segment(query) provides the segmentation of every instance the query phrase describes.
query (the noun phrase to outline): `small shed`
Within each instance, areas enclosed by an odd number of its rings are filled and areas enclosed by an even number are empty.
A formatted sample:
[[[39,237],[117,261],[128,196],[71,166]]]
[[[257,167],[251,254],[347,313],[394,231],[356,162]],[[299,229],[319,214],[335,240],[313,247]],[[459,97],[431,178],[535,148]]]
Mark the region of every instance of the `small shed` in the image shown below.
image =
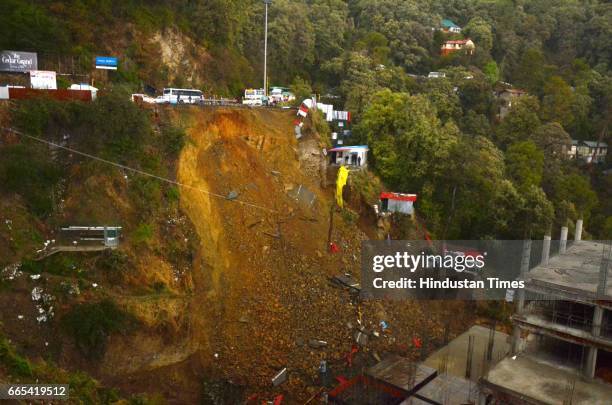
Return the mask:
[[[333,148],[328,150],[329,162],[332,165],[342,165],[354,167],[363,167],[367,166],[367,154],[369,150],[368,145],[358,145],[356,146],[345,146]]]
[[[64,237],[70,237],[70,239],[78,239],[79,242],[93,244],[101,244],[107,248],[113,249],[118,247],[122,229],[120,226],[71,226],[60,228]]]
[[[417,199],[417,194],[409,194],[389,192],[381,192],[380,197],[381,207],[381,211],[383,214],[396,212],[405,214],[410,215],[414,215],[414,208],[413,204]]]

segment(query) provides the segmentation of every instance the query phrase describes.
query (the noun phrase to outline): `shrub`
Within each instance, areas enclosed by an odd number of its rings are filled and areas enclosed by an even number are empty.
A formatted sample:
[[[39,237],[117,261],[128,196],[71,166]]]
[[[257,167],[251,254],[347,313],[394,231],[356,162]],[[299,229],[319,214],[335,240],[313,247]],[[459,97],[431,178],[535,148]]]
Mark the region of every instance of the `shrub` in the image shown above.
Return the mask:
[[[153,225],[146,223],[141,223],[138,227],[133,234],[133,241],[137,244],[146,244],[152,239],[153,235]]]
[[[160,181],[149,177],[137,176],[132,180],[130,190],[130,195],[139,213],[141,220],[147,220],[161,205],[162,198],[163,196],[161,188]]]
[[[62,174],[60,168],[51,160],[48,152],[38,145],[26,144],[18,144],[0,148],[0,191],[16,193],[22,196],[31,210],[39,217],[45,217],[53,211],[52,195],[53,189],[60,179]]]
[[[0,363],[4,365],[12,375],[23,377],[29,377],[33,374],[31,366],[27,359],[18,355],[14,349],[5,338],[0,338]]]
[[[128,256],[124,253],[120,251],[116,250],[105,250],[102,254],[96,263],[98,268],[109,271],[118,270],[125,270],[129,262]]]
[[[152,287],[155,292],[159,294],[163,293],[168,291],[166,284],[162,281],[157,281],[153,283]]]
[[[170,157],[175,157],[181,150],[185,144],[186,135],[184,129],[176,126],[164,126],[161,133],[164,152]]]
[[[135,319],[128,313],[119,308],[113,301],[106,299],[99,302],[94,302],[79,304],[72,308],[70,312],[63,317],[62,322],[65,327],[73,336],[77,346],[85,356],[92,358],[100,358],[105,352],[107,339],[110,334],[125,330],[135,323]]]
[[[146,138],[151,134],[151,126],[148,114],[130,101],[129,95],[125,90],[118,87],[114,87],[104,95],[99,96],[96,101],[90,105],[90,110],[86,117],[85,128],[92,128],[82,135],[85,137],[97,139],[101,146],[104,157],[114,161],[119,161],[123,163],[135,163],[143,158],[143,147],[146,142]]]
[[[123,280],[125,273],[129,270],[130,261],[128,255],[121,251],[117,250],[105,250],[96,261],[95,267],[103,272],[108,279],[114,282],[120,282]]]
[[[63,253],[65,254],[57,254],[44,259],[40,261],[26,260],[23,261],[21,269],[25,272],[37,274],[36,273],[46,272],[50,274],[65,276],[73,276],[77,274],[78,265],[78,261],[73,255]]]
[[[345,223],[352,225],[356,224],[358,220],[358,215],[354,212],[347,208],[346,208],[341,211],[341,213],[342,217]]]
[[[171,203],[178,202],[180,199],[180,191],[178,187],[172,186],[166,190],[166,196],[169,202]]]

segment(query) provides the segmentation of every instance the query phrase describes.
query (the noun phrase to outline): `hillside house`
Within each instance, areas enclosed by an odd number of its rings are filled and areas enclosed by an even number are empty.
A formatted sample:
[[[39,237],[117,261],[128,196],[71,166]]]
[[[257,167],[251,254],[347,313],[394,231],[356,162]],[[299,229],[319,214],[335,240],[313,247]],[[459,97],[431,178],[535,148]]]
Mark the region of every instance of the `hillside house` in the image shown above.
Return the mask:
[[[568,152],[568,157],[571,159],[579,159],[587,163],[601,163],[605,162],[608,151],[608,146],[605,142],[572,140],[571,146]]]
[[[409,194],[389,192],[381,192],[380,196],[381,210],[382,215],[390,214],[395,212],[405,214],[412,216],[414,215],[414,203],[417,199],[417,194]]]
[[[473,55],[475,48],[475,44],[470,38],[462,40],[449,40],[444,42],[441,47],[441,55],[445,56],[458,51],[464,51],[468,55]]]
[[[353,168],[361,168],[367,166],[367,155],[369,148],[365,145],[359,145],[357,146],[346,146],[333,148],[328,150],[329,164],[338,166],[343,165]]]
[[[460,27],[451,20],[449,19],[443,19],[442,22],[441,26],[441,30],[447,33],[460,33],[461,31],[461,27]]]
[[[525,90],[509,88],[504,89],[496,92],[496,96],[500,102],[498,115],[500,119],[505,118],[509,111],[512,106],[512,104],[516,99],[528,94]]]

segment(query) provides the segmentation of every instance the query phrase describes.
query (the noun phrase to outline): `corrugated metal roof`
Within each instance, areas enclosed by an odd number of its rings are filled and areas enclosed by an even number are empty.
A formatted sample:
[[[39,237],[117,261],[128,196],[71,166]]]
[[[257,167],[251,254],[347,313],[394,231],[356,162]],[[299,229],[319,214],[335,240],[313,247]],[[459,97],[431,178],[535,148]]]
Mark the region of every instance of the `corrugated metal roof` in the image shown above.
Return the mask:
[[[352,145],[350,146],[346,146],[333,148],[328,150],[328,152],[348,151],[349,150],[363,150],[368,151],[369,147],[366,145]]]

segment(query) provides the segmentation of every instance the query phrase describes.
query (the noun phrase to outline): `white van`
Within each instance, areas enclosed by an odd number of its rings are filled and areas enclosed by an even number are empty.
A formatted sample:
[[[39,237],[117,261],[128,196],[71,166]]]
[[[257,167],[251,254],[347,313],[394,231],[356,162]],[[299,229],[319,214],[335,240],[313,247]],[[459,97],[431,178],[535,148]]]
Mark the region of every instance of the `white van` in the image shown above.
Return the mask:
[[[162,98],[165,103],[176,104],[200,104],[204,102],[204,96],[202,91],[194,89],[164,88]]]

